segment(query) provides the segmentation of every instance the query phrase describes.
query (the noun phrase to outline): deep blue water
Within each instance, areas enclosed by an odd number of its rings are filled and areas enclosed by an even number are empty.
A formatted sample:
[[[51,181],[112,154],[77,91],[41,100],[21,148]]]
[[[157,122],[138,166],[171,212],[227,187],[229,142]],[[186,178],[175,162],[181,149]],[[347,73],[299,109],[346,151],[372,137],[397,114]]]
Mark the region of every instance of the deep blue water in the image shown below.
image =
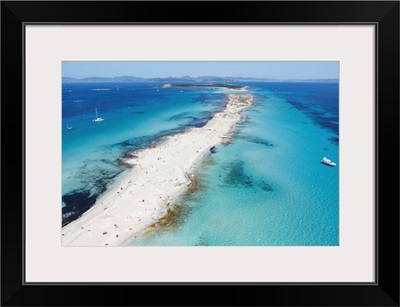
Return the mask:
[[[132,240],[131,245],[209,245],[213,246],[240,245],[244,246],[299,245],[339,245],[339,152],[338,83],[282,82],[260,83],[244,83],[257,100],[254,107],[244,112],[247,119],[236,127],[232,144],[216,146],[214,153],[210,153],[196,175],[199,179],[199,189],[181,197],[173,226],[148,233],[140,239]],[[210,119],[210,115],[223,107],[228,90],[161,88],[159,83],[114,83],[70,84],[63,84],[62,142],[63,146],[62,185],[63,225],[77,218],[95,202],[96,198],[129,170],[118,163],[118,158],[135,149],[148,146],[160,136],[179,132],[188,127],[201,127]],[[319,163],[324,155],[335,161],[338,165],[333,168]],[[95,116],[95,107],[104,121],[97,123],[91,121]],[[67,124],[71,125],[73,130],[67,130]]]

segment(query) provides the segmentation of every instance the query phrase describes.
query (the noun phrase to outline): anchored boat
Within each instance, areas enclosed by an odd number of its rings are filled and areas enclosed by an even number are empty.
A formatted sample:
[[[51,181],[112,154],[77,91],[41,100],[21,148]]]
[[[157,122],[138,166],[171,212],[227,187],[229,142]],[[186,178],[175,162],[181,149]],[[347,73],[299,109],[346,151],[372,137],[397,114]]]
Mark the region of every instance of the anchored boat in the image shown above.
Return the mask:
[[[335,163],[329,159],[325,157],[323,157],[323,160],[322,158],[321,163],[331,166],[336,166],[336,163]]]
[[[96,118],[92,120],[95,122],[100,122],[104,120],[103,118],[98,117],[97,107],[96,110]]]

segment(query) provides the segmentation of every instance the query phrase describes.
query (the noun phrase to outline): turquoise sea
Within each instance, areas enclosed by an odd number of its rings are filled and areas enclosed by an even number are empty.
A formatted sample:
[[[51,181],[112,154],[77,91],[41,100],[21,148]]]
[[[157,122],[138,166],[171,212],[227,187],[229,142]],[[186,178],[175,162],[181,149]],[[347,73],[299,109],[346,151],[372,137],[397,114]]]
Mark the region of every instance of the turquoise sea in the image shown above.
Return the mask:
[[[197,170],[198,188],[180,197],[176,209],[174,222],[169,227],[161,227],[131,241],[129,245],[176,246],[312,246],[339,245],[339,155],[338,82],[241,82],[255,98],[254,106],[244,112],[246,120],[236,126],[234,137],[231,144],[216,146],[216,153],[209,153]],[[238,91],[198,88],[160,88],[162,83],[150,82],[134,83],[63,83],[62,116],[62,203],[63,225],[77,218],[94,204],[96,198],[114,184],[130,170],[119,164],[118,159],[134,149],[146,147],[163,135],[178,133],[188,127],[201,127],[210,119],[210,115],[224,107],[226,100],[224,94]],[[319,162],[325,156],[336,162],[337,167],[330,167]],[[96,107],[104,121],[97,123],[93,122]],[[72,126],[72,130],[67,130],[67,125]]]

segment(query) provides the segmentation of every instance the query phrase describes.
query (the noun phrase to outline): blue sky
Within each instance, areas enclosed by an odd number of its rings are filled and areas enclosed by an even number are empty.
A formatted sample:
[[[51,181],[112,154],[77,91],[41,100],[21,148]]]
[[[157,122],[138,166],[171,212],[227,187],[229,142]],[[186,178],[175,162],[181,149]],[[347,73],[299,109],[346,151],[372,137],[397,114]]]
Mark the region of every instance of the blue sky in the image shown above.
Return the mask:
[[[239,77],[269,78],[274,79],[324,79],[339,78],[339,62],[334,61],[330,62],[224,62],[220,61],[214,62],[95,62],[62,62],[62,76],[75,78],[94,77],[103,77],[132,76],[149,78],[156,77],[174,77],[189,76],[193,77],[202,76]]]

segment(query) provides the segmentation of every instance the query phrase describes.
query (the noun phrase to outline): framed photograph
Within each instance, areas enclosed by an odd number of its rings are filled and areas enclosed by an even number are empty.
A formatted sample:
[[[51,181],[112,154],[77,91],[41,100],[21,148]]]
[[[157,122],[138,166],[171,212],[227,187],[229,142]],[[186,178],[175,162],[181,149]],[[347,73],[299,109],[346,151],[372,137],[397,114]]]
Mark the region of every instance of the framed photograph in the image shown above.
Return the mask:
[[[5,1],[1,3],[2,43],[2,233],[1,304],[5,306],[115,306],[132,305],[155,306],[172,305],[237,306],[399,306],[399,1],[332,2],[328,1],[188,2],[156,1],[92,2],[21,2]]]

